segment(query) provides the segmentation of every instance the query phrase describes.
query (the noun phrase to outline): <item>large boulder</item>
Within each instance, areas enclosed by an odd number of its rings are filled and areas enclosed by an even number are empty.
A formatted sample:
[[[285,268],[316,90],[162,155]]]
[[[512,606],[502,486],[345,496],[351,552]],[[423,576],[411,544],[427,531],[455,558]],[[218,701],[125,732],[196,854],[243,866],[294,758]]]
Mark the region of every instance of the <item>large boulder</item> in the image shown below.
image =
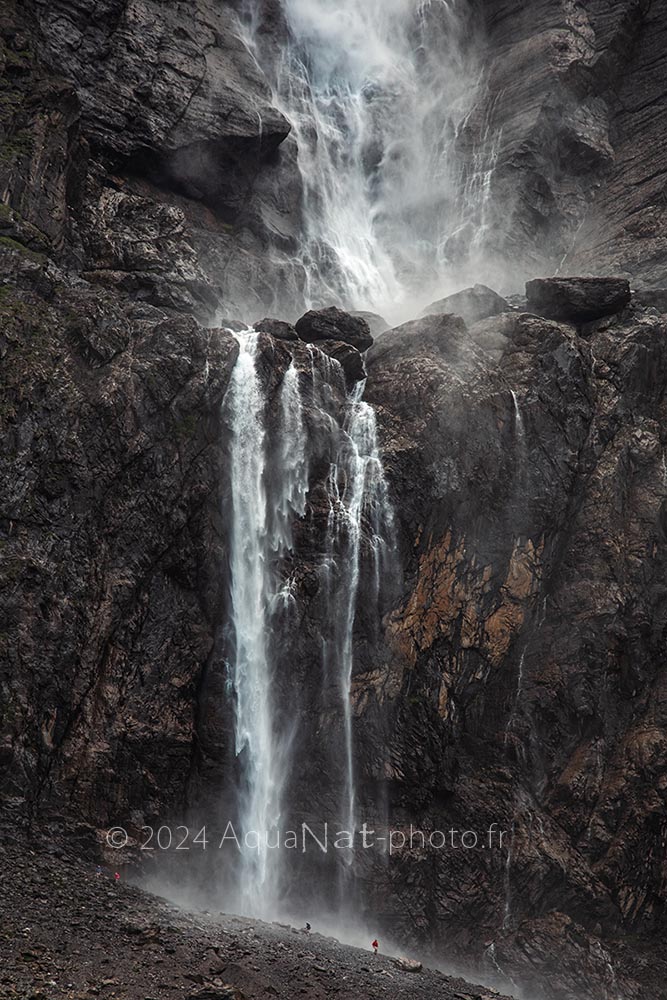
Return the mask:
[[[348,313],[336,307],[330,307],[325,309],[309,311],[296,322],[296,330],[300,338],[306,342],[316,342],[324,340],[336,340],[350,345],[361,351],[366,351],[372,346],[373,340],[368,323],[362,317]]]
[[[278,339],[290,341],[297,341],[299,338],[295,328],[288,322],[270,318],[266,318],[254,324],[254,328],[258,331],[266,333]]]
[[[580,323],[588,322],[619,312],[629,304],[631,297],[630,286],[626,279],[611,277],[556,277],[530,280],[526,285],[527,306],[528,310],[551,319]]]
[[[482,284],[475,285],[436,301],[427,306],[422,312],[421,316],[445,313],[454,314],[463,318],[465,322],[471,324],[495,315],[510,311],[510,305],[505,299],[490,288]]]

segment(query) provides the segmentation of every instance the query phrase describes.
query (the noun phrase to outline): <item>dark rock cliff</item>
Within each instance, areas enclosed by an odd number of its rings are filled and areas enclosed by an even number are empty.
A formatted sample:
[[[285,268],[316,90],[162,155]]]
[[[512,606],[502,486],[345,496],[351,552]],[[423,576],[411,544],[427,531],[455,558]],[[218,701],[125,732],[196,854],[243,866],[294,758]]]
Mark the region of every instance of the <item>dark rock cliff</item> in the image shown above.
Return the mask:
[[[667,105],[664,100],[666,19],[664,4],[650,0],[589,0],[578,4],[564,0],[492,0],[479,6],[486,36],[485,73],[476,104],[462,136],[463,147],[478,150],[494,167],[489,198],[494,221],[487,238],[489,274],[510,287],[519,279],[561,268],[563,273],[621,273],[651,287],[666,284],[665,255],[664,151],[667,132]]]
[[[223,307],[231,315],[239,299],[262,316],[268,307],[285,310],[298,296],[298,288],[288,287],[284,263],[293,251],[301,188],[291,143],[279,158],[275,150],[289,135],[290,124],[271,106],[269,88],[257,63],[242,40],[240,22],[230,3],[165,4],[135,1],[31,3],[5,3],[0,12],[1,64],[0,121],[3,154],[0,163],[0,189],[6,202],[43,234],[56,257],[94,284],[210,319]]]
[[[254,8],[254,43],[248,41],[241,2],[154,3],[147,0],[6,3],[1,10],[0,185],[4,201],[43,234],[60,260],[90,281],[162,305],[193,312],[202,319],[299,315],[305,276],[294,260],[303,223],[302,184],[290,125],[272,105],[268,81],[287,31],[278,2],[265,0]],[[621,273],[648,287],[665,285],[663,157],[666,134],[662,40],[667,29],[663,5],[647,0],[518,3],[494,0],[478,8],[480,61],[484,68],[472,108],[456,138],[464,188],[481,163],[490,173],[484,231],[477,263],[490,282],[506,291],[519,291],[524,280],[542,272]]]
[[[401,527],[407,594],[386,625],[395,647],[393,713],[391,801],[424,826],[478,826],[499,814],[512,834],[506,870],[493,870],[486,859],[451,857],[430,871],[423,856],[406,860],[396,882],[411,886],[410,907],[395,916],[407,933],[434,932],[428,914],[437,911],[443,940],[466,947],[473,913],[500,966],[521,959],[521,980],[534,989],[575,997],[587,996],[585,982],[610,983],[604,957],[593,941],[605,927],[605,948],[626,958],[631,938],[657,942],[664,933],[666,736],[663,657],[665,602],[664,510],[667,497],[664,457],[664,395],[667,373],[666,317],[634,311],[580,330],[531,315],[509,314],[482,321],[466,333],[448,317],[426,318],[384,335],[368,355],[368,394],[377,409]],[[617,987],[625,997],[644,995],[630,980]],[[381,686],[376,697],[393,699]]]
[[[22,823],[61,818],[99,829],[125,815],[132,822],[173,815],[219,791],[227,756],[216,637],[223,617],[225,443],[219,411],[237,349],[230,335],[200,326],[252,299],[254,313],[292,317],[299,290],[289,263],[300,225],[300,183],[288,124],[271,105],[267,82],[242,40],[234,4],[208,2],[159,4],[144,0],[30,2],[0,8],[0,324],[2,479],[0,500],[1,626],[0,783],[3,808]],[[551,998],[664,997],[667,692],[664,673],[667,315],[636,300],[623,314],[582,327],[509,311],[476,323],[431,316],[379,336],[366,361],[398,525],[404,589],[386,612],[382,642],[367,642],[361,614],[354,694],[358,765],[369,815],[382,795],[400,823],[475,828],[497,821],[512,833],[509,856],[406,854],[375,878],[371,904],[395,936],[491,972],[498,967]],[[498,211],[492,252],[528,276],[555,269],[627,273],[643,285],[665,284],[662,66],[667,18],[658,2],[493,3],[483,8],[489,51],[487,93],[461,139],[472,147],[489,123],[501,134],[493,195]],[[297,533],[302,619],[298,681],[308,690],[307,657],[323,626],[312,572],[317,524],[326,515],[317,468],[313,472],[311,519]],[[327,805],[314,733],[296,795],[312,811]],[[263,356],[266,385],[275,390],[292,355],[267,334]],[[275,5],[264,3],[260,29],[269,48],[283,29]]]
[[[0,296],[3,454],[0,509],[3,607],[2,650],[2,797],[23,819],[37,822],[46,815],[70,815],[104,827],[118,812],[181,806],[192,764],[198,683],[219,614],[220,584],[212,572],[211,552],[218,544],[220,462],[218,412],[237,348],[230,336],[199,328],[194,320],[144,304],[115,299],[106,293],[71,281],[42,257],[17,244],[0,246],[5,283]]]

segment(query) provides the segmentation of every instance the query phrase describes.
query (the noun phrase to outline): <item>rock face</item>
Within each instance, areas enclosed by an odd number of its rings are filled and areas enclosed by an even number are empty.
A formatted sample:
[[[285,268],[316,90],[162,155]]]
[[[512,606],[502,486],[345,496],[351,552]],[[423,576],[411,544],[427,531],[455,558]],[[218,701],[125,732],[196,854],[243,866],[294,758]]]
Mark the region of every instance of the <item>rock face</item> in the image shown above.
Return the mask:
[[[293,257],[301,194],[289,124],[271,104],[269,86],[241,36],[240,22],[232,4],[203,1],[176,7],[143,0],[112,0],[102,6],[87,0],[76,4],[32,0],[25,4],[6,3],[0,16],[0,60],[4,69],[0,107],[0,185],[4,201],[50,241],[59,259],[91,281],[155,304],[193,312],[209,321],[218,315],[260,318],[272,304],[285,314],[300,294],[288,261]]]
[[[468,338],[466,325],[460,317],[449,314],[441,314],[427,317],[406,323],[388,332],[374,346],[369,355],[369,362],[380,369],[383,363],[400,351],[415,357],[420,357],[424,352],[435,358],[463,349]]]
[[[242,315],[252,322],[267,314],[295,319],[303,305],[305,276],[297,258],[304,227],[303,193],[295,139],[285,118],[272,105],[266,75],[285,43],[287,29],[279,0],[257,4],[253,19],[258,48],[251,52],[240,18],[244,4],[203,0],[170,8],[151,0],[109,0],[101,7],[92,0],[10,1],[1,12],[0,188],[4,202],[51,241],[58,254],[87,279],[155,304],[192,312],[209,323]],[[554,271],[559,264],[571,272],[628,275],[653,288],[667,285],[661,170],[667,123],[659,80],[667,18],[663,8],[646,0],[614,0],[603,8],[593,0],[580,3],[574,16],[569,0],[491,1],[479,9],[479,47],[487,71],[453,149],[465,179],[484,171],[483,231],[465,235],[473,264],[496,288],[516,292],[527,277]]]
[[[667,111],[662,86],[667,18],[664,6],[645,0],[612,0],[604,4],[586,0],[574,7],[566,0],[492,0],[482,6],[482,30],[486,40],[484,85],[460,138],[467,156],[477,154],[492,171],[488,203],[493,217],[485,236],[484,268],[495,286],[515,291],[525,277],[554,271],[560,262],[571,273],[632,275],[653,286],[664,286],[667,263],[664,239],[666,211],[662,197],[662,164],[667,133]]]
[[[362,316],[348,313],[336,307],[330,307],[325,309],[309,311],[296,322],[295,327],[300,338],[306,342],[315,343],[329,340],[338,341],[348,344],[362,352],[372,347],[373,341],[368,324]]]
[[[531,280],[526,285],[527,306],[529,310],[552,319],[583,323],[618,313],[629,304],[631,297],[629,282],[620,278],[548,278]]]
[[[422,316],[443,313],[454,314],[463,318],[466,323],[470,324],[511,310],[507,301],[491,289],[484,285],[477,284],[472,287],[463,290],[436,301],[427,306],[422,312]]]
[[[547,1000],[664,997],[667,692],[664,667],[667,494],[665,479],[667,349],[663,83],[665,6],[641,1],[491,0],[480,7],[489,57],[484,92],[458,137],[463,159],[490,155],[488,259],[506,279],[566,268],[638,276],[646,291],[627,309],[627,286],[548,283],[551,315],[577,323],[613,312],[584,337],[572,324],[518,312],[423,317],[373,339],[365,318],[327,309],[301,318],[296,341],[288,323],[262,321],[261,374],[270,413],[291,360],[312,369],[311,341],[342,366],[348,386],[368,374],[366,397],[375,407],[396,521],[396,559],[381,629],[370,615],[370,593],[361,592],[356,619],[353,730],[360,811],[378,825],[485,832],[495,822],[506,832],[505,850],[441,851],[418,846],[366,870],[367,905],[396,940],[495,976],[505,974]],[[169,6],[146,0],[29,0],[0,10],[0,356],[2,363],[0,529],[0,787],[3,815],[19,823],[102,829],[125,815],[135,825],[220,801],[233,759],[220,634],[228,623],[225,510],[229,441],[219,416],[237,345],[214,321],[236,330],[266,314],[294,318],[303,291],[291,262],[303,229],[295,142],[245,44],[234,4],[207,0]],[[324,414],[311,404],[304,415],[314,454],[306,517],[293,526],[294,656],[280,665],[299,685],[307,728],[301,778],[291,792],[302,816],[327,815],[341,776],[322,781],[321,733],[341,732],[341,719],[322,707],[322,679],[311,668],[329,623],[318,557],[331,506],[325,490]],[[279,3],[258,4],[258,32],[278,51],[284,29]],[[339,365],[328,362],[334,406],[342,406],[346,387]],[[544,283],[531,302],[545,310]]]
[[[0,350],[3,373],[2,433],[3,447],[0,505],[2,628],[0,791],[5,811],[15,806],[24,821],[45,812],[75,814],[97,826],[112,823],[119,809],[144,811],[182,803],[191,770],[198,681],[208,656],[221,597],[206,551],[220,551],[218,492],[221,459],[217,431],[220,403],[236,353],[235,341],[218,331],[204,331],[191,319],[71,282],[40,254],[0,242]]]
[[[664,385],[667,378],[667,319],[650,306],[607,319],[583,339],[573,327],[530,314],[504,313],[467,328],[458,316],[426,317],[382,335],[368,353],[367,397],[376,410],[397,522],[398,589],[386,604],[382,635],[373,634],[366,590],[358,602],[353,728],[360,811],[371,823],[407,830],[505,830],[505,849],[467,851],[418,846],[366,867],[367,905],[391,934],[422,954],[431,952],[502,983],[501,973],[552,1000],[601,1000],[613,986],[626,999],[660,996],[665,973],[662,951],[667,715],[662,666],[665,562]],[[5,467],[2,476],[3,701],[0,788],[4,813],[20,823],[74,821],[96,826],[181,815],[186,805],[219,803],[229,765],[229,705],[216,635],[226,619],[224,499],[228,448],[220,426],[221,401],[237,351],[231,335],[200,328],[186,317],[77,281],[16,239],[1,244]],[[311,671],[327,622],[327,602],[316,571],[329,509],[321,454],[314,452],[307,516],[294,525],[293,596],[300,617],[287,665],[303,699],[299,710],[305,732],[298,785],[289,790],[300,816],[329,815],[340,777],[322,782],[321,733],[339,730],[341,720],[321,708],[321,679]],[[310,370],[309,346],[263,333],[260,369],[271,408],[292,358]],[[321,415],[315,406],[306,410],[309,440],[321,447]],[[644,958],[639,962],[630,937],[641,932]]]
[[[232,7],[201,0],[186,11],[145,0],[108,3],[106,19],[98,17],[99,31],[90,31],[89,21],[95,5],[85,1],[64,11],[60,5],[36,0],[33,6],[40,27],[36,43],[44,66],[57,74],[65,62],[81,99],[80,128],[90,139],[93,154],[113,157],[119,166],[130,164],[154,174],[155,181],[182,186],[186,194],[213,205],[218,201],[229,210],[245,192],[244,168],[250,159],[260,159],[274,151],[291,131],[288,121],[271,105],[269,90],[255,61],[237,34],[237,25]]]
[[[390,885],[412,885],[410,917],[396,912],[391,926],[415,941],[437,911],[447,947],[466,951],[470,912],[483,921],[484,963],[507,970],[531,992],[557,997],[603,997],[614,976],[623,997],[662,995],[663,986],[626,962],[635,928],[654,949],[665,927],[663,855],[666,722],[661,640],[665,617],[663,515],[667,499],[664,472],[664,381],[667,376],[666,317],[639,310],[629,316],[608,319],[585,341],[570,327],[531,315],[509,314],[485,321],[489,352],[460,328],[436,335],[434,316],[384,335],[368,354],[367,398],[376,406],[399,523],[406,592],[385,624],[394,644],[390,686],[371,670],[357,677],[359,706],[380,703],[390,718],[383,732],[391,734],[389,796],[394,823],[430,829],[480,829],[495,821],[510,833],[509,853],[411,852],[396,859]],[[368,708],[358,710],[360,743],[372,717]],[[377,888],[376,910],[390,906],[390,891]],[[362,764],[370,776],[379,766],[368,749]],[[657,969],[663,958],[651,951]]]

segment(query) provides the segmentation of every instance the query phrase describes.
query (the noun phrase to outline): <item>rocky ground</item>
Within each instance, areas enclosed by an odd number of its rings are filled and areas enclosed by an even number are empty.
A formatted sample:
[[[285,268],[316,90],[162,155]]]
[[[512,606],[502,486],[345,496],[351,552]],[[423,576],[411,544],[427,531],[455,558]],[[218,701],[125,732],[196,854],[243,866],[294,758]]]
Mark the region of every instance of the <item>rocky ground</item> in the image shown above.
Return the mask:
[[[5,1000],[159,1000],[248,1000],[263,997],[300,997],[304,1000],[322,1000],[334,996],[341,1000],[407,1000],[413,998],[448,1000],[503,1000],[494,990],[475,986],[433,970],[402,971],[393,958],[341,944],[333,938],[279,924],[269,924],[228,915],[185,911],[126,882],[125,873],[116,881],[114,872],[59,848],[44,849],[6,841],[0,845],[2,881],[0,944],[0,996]]]

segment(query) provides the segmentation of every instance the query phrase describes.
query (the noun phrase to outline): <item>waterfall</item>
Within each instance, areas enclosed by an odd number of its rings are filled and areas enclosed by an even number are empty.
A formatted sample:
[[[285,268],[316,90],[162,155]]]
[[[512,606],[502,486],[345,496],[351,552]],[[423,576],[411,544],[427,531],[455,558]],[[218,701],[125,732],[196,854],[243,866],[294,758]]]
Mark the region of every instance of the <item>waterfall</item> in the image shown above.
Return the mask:
[[[507,747],[519,711],[521,707],[521,701],[523,690],[524,666],[526,647],[524,647],[521,653],[518,670],[516,691],[505,730],[504,739],[504,746]]]
[[[510,390],[513,402],[513,406],[515,419],[515,429],[518,440],[523,443],[524,433],[525,435],[524,428],[523,419],[518,399],[516,392],[512,389]]]
[[[515,821],[513,820],[511,826],[510,842],[507,852],[504,876],[504,897],[503,912],[502,929],[505,930],[509,928],[511,924],[512,910],[511,883],[511,878],[512,856],[514,847],[515,829]]]
[[[232,675],[235,698],[235,750],[242,761],[244,779],[239,798],[240,832],[265,838],[278,827],[281,813],[281,795],[286,775],[288,742],[276,732],[272,651],[270,647],[272,614],[284,591],[274,567],[291,544],[291,518],[303,514],[307,485],[307,467],[298,376],[293,364],[286,372],[281,388],[280,411],[282,418],[279,434],[280,475],[269,478],[264,394],[256,369],[258,334],[253,331],[237,335],[240,353],[233,371],[225,403],[230,419],[231,441],[230,483],[231,499],[230,562],[231,608],[234,632]],[[270,862],[269,848],[262,844],[243,851],[241,857],[239,909],[255,914],[268,912],[279,891],[279,868]]]
[[[485,153],[489,139],[464,162],[461,131],[471,110],[478,74],[472,41],[472,24],[468,0],[286,0],[282,3],[290,37],[274,74],[275,101],[292,124],[304,192],[304,227],[299,256],[306,282],[306,298],[310,307],[335,303],[408,317],[416,302],[452,289],[455,264],[462,258],[462,239],[472,245],[486,224],[485,205],[495,152]]]
[[[370,545],[370,566],[373,583],[373,597],[377,602],[382,561],[393,534],[393,516],[378,448],[375,412],[362,398],[364,383],[360,382],[350,394],[345,422],[336,455],[329,472],[328,485],[330,508],[327,549],[331,556],[338,551],[338,584],[331,610],[333,621],[339,623],[330,642],[325,648],[325,658],[334,665],[338,676],[344,723],[345,787],[341,819],[346,829],[352,832],[356,829],[356,806],[352,720],[351,688],[354,657],[354,628],[360,577],[361,534],[366,531]]]
[[[371,601],[379,602],[381,569],[392,543],[393,517],[378,445],[374,410],[362,400],[363,382],[347,395],[341,366],[312,346],[300,345],[283,375],[270,427],[266,418],[269,389],[264,387],[258,373],[260,335],[251,330],[235,335],[239,343],[239,354],[223,406],[230,431],[230,525],[229,538],[230,606],[233,641],[229,659],[230,685],[234,694],[235,749],[241,775],[237,801],[241,838],[253,835],[250,849],[243,849],[236,877],[236,908],[249,914],[271,917],[279,915],[284,877],[282,852],[268,845],[279,841],[284,792],[292,773],[296,720],[286,721],[286,707],[279,699],[278,654],[283,638],[284,617],[295,601],[291,579],[284,580],[284,560],[293,547],[293,525],[306,513],[311,455],[329,462],[325,488],[330,511],[321,556],[332,634],[323,644],[321,671],[335,680],[337,712],[342,724],[337,738],[344,755],[338,816],[330,818],[353,832],[356,826],[356,792],[351,692],[354,663],[354,632],[360,584],[368,572]],[[290,676],[283,676],[280,687],[294,706],[299,695]],[[320,431],[311,437],[305,416],[304,392],[310,413]]]

